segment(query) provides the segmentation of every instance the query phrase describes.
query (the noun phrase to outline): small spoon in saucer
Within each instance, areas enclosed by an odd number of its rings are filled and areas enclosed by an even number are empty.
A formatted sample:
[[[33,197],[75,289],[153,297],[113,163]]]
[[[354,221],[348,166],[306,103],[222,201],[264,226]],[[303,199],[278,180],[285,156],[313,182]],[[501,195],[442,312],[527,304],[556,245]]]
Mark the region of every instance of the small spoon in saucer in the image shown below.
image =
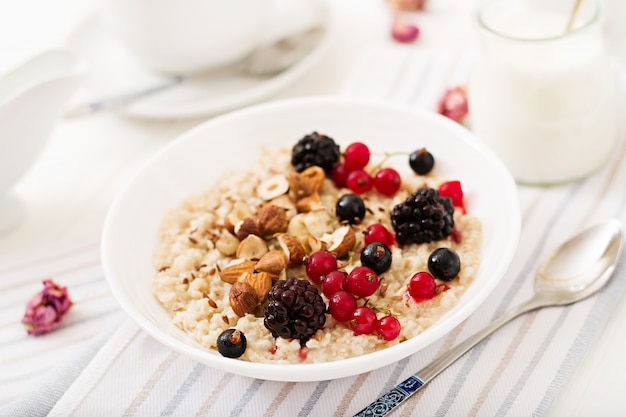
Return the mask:
[[[535,279],[535,293],[532,298],[509,311],[486,327],[436,359],[420,371],[405,380],[370,404],[353,417],[381,417],[386,415],[435,377],[451,364],[492,333],[513,319],[525,313],[544,307],[568,305],[581,300],[593,294],[605,285],[612,275],[621,253],[624,237],[621,223],[614,219],[609,219],[588,228],[567,240],[542,263]]]
[[[254,77],[270,77],[278,74],[294,65],[312,51],[320,41],[324,31],[322,27],[314,27],[277,40],[273,42],[258,48],[242,60],[225,67],[220,68],[215,71],[231,71]],[[172,75],[159,84],[130,91],[74,106],[65,113],[64,118],[74,118],[96,113],[102,111],[121,107],[134,101],[148,97],[175,87],[193,78],[210,77],[213,71],[202,74],[189,76],[182,74]]]

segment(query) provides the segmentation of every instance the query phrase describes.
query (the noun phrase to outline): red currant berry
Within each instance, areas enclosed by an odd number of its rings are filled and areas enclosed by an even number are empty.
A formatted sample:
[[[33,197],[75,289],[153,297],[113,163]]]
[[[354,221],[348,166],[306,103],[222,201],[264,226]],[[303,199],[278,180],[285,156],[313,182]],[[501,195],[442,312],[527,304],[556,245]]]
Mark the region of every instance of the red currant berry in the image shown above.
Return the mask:
[[[377,172],[374,177],[374,186],[379,193],[388,196],[392,196],[400,189],[401,185],[401,178],[399,174],[395,169],[391,168],[383,168]]]
[[[400,322],[396,318],[391,315],[387,315],[378,320],[376,324],[376,331],[380,337],[387,341],[393,340],[399,336],[401,329]]]
[[[350,327],[356,335],[366,334],[370,334],[375,330],[376,326],[377,319],[376,314],[372,308],[366,306],[362,306],[357,308],[353,313],[349,323]]]
[[[339,291],[346,291],[346,283],[347,273],[343,271],[336,270],[328,273],[324,276],[322,280],[321,287],[322,291],[326,297],[330,299],[333,294]]]
[[[317,284],[321,283],[323,276],[338,269],[337,261],[334,255],[327,251],[318,251],[311,254],[306,265],[306,273],[310,280]]]
[[[379,279],[376,273],[370,268],[363,266],[357,266],[349,273],[346,282],[347,289],[353,294],[358,297],[367,297],[375,293],[379,284]]]
[[[425,301],[433,298],[436,292],[436,284],[434,279],[432,275],[427,272],[419,272],[414,274],[410,280],[408,286],[408,293],[411,297],[411,298],[417,302]]]
[[[337,188],[341,188],[346,187],[346,183],[349,172],[346,167],[344,163],[337,163],[333,168],[331,176],[334,183]]]
[[[364,168],[368,164],[370,157],[370,152],[368,146],[360,142],[354,142],[349,145],[346,149],[344,155],[344,159],[347,170],[351,171]]]
[[[442,183],[439,187],[439,192],[440,196],[445,197],[449,197],[453,205],[462,209],[463,214],[466,214],[466,210],[464,202],[464,195],[462,190],[460,181],[449,181]]]
[[[357,309],[357,304],[356,300],[353,295],[346,291],[339,291],[334,293],[329,300],[329,307],[332,317],[336,320],[340,322],[345,322],[351,319],[353,312]]]
[[[371,190],[374,185],[374,181],[370,174],[360,168],[349,173],[346,180],[346,184],[349,189],[356,194],[362,194],[367,192]]]
[[[364,238],[364,241],[366,245],[373,242],[379,242],[385,244],[390,249],[395,243],[395,238],[393,234],[383,225],[379,223],[374,223],[367,227]]]

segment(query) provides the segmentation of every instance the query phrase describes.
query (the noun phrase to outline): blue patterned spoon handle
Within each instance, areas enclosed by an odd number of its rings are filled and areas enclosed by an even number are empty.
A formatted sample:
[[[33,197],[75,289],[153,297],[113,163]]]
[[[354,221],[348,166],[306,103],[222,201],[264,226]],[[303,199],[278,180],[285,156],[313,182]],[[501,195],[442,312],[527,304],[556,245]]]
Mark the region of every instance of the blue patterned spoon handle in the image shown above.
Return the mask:
[[[380,417],[384,416],[420,389],[425,383],[417,376],[413,375],[408,378],[386,393],[381,396],[354,416],[355,417]]]

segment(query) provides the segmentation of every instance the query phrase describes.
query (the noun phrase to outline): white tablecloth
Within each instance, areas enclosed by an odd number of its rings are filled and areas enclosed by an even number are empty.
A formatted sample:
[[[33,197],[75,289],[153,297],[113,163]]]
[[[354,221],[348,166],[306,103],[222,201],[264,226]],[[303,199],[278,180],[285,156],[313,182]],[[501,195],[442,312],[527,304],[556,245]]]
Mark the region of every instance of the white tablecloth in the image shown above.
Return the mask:
[[[262,381],[231,375],[200,365],[159,345],[127,318],[114,301],[99,266],[99,235],[105,213],[116,192],[145,160],[198,121],[140,121],[112,113],[61,122],[40,160],[16,188],[26,207],[26,219],[10,233],[0,237],[0,364],[0,413],[7,415],[126,415],[351,416],[380,394],[501,314],[508,307],[527,298],[532,292],[532,277],[541,259],[574,231],[605,217],[617,217],[626,223],[626,151],[622,143],[601,171],[581,182],[550,188],[518,187],[524,222],[517,254],[501,284],[476,313],[441,340],[405,360],[370,373],[338,380],[296,384]],[[599,294],[574,306],[542,310],[519,318],[463,357],[398,410],[397,415],[539,415],[572,416],[594,414],[606,416],[623,415],[626,400],[619,390],[626,382],[626,363],[620,348],[625,345],[626,303],[622,297],[626,284],[623,259],[611,284]],[[336,38],[323,66],[275,97],[333,94],[389,100],[431,110],[446,87],[466,82],[472,56],[466,32],[471,28],[468,5],[433,0],[430,10],[415,17],[423,33],[417,44],[399,45],[389,40],[390,13],[381,0],[330,0],[337,22]],[[75,304],[59,330],[41,337],[27,336],[19,322],[26,300],[39,289],[43,278],[51,278],[68,288]],[[25,50],[4,54],[7,63],[67,32],[71,25],[91,11],[85,3],[66,0],[73,7],[62,12],[41,1],[28,0],[15,14],[41,20],[57,16],[61,24],[35,35],[33,23],[20,27],[15,38],[2,37],[2,51],[9,50],[8,42],[22,42]]]

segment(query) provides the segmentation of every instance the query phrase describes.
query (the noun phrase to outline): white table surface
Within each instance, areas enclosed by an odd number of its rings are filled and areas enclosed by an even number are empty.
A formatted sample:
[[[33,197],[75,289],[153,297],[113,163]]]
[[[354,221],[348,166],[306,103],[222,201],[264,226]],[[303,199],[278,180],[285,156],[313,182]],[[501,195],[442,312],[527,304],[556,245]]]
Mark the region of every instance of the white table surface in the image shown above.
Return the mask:
[[[9,233],[0,236],[0,252],[4,253],[49,245],[59,242],[92,238],[99,235],[109,204],[130,175],[149,157],[186,130],[202,121],[141,121],[109,112],[79,119],[60,121],[41,157],[15,189],[24,203],[26,211],[23,221]],[[552,405],[549,416],[609,416],[626,415],[626,399],[622,389],[626,386],[626,298],[623,298],[603,332]],[[388,42],[389,13],[382,0],[330,0],[340,32],[325,63],[324,70],[308,75],[297,84],[277,94],[276,98],[307,95],[336,94],[346,82],[352,66],[367,47],[381,42]],[[0,71],[10,68],[37,50],[62,42],[73,26],[91,12],[93,5],[87,0],[22,0],[18,2],[4,2],[0,16]],[[437,14],[427,12],[424,16],[420,42],[441,47],[461,47],[472,38],[463,34],[471,32],[470,2],[457,2],[450,0],[432,0],[430,7],[439,10],[447,9],[446,22],[455,21],[445,33],[428,29],[438,27]],[[616,23],[626,18],[623,2],[615,0],[609,3],[608,33],[613,46],[624,40],[624,30]]]

